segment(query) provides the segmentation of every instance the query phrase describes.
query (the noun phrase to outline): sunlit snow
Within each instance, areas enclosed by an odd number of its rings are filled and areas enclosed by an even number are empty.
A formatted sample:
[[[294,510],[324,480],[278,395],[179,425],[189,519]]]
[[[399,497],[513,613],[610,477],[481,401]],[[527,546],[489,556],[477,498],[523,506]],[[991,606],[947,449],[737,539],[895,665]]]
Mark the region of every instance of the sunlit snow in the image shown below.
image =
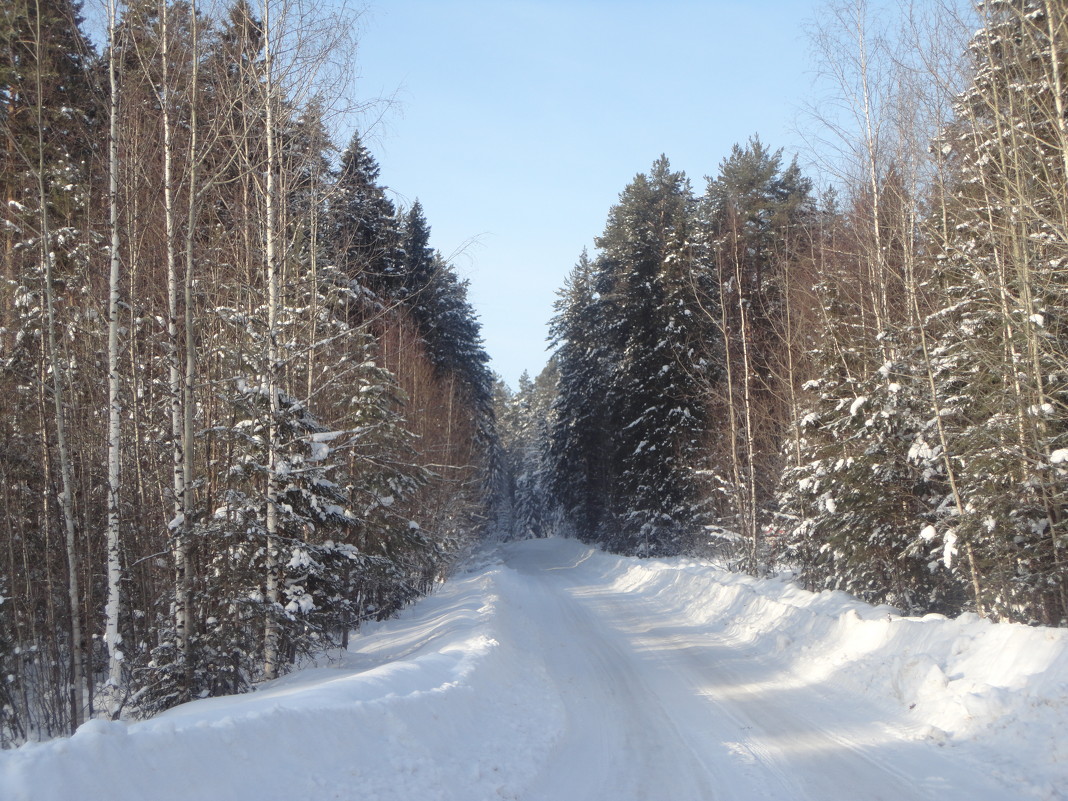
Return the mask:
[[[868,607],[838,592],[810,593],[784,582],[728,573],[703,560],[641,560],[609,556],[571,540],[550,539],[503,545],[391,622],[374,625],[353,637],[349,651],[241,696],[196,701],[139,724],[91,720],[74,737],[0,753],[0,797],[5,801],[226,799],[230,801],[293,801],[297,799],[611,801],[875,801],[995,801],[1062,798],[1068,783],[1068,630],[992,624],[974,616],[903,618],[887,607]]]

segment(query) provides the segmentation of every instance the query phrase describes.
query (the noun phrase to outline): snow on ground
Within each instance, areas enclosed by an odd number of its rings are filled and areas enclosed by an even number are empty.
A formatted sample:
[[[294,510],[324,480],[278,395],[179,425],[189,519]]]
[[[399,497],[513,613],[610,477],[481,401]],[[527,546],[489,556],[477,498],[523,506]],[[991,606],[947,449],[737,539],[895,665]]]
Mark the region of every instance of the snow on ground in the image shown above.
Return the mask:
[[[1068,631],[986,623],[972,616],[905,618],[834,593],[809,594],[785,582],[754,580],[693,560],[637,560],[608,556],[573,541],[552,539],[506,545],[484,564],[452,580],[396,620],[368,628],[334,664],[300,671],[243,696],[198,701],[138,723],[91,721],[72,737],[0,753],[0,798],[9,801],[168,799],[475,801],[504,798],[531,801],[633,800],[850,801],[1068,799]]]

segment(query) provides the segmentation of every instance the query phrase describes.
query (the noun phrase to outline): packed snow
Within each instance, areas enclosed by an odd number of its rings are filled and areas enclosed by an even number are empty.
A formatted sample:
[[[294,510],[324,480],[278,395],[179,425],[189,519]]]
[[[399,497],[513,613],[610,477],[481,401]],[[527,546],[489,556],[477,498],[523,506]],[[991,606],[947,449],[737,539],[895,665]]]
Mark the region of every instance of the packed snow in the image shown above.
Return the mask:
[[[632,800],[859,801],[1068,799],[1068,631],[989,623],[973,616],[908,618],[831,592],[812,594],[781,580],[756,580],[693,559],[640,560],[610,556],[570,540],[550,539],[504,545],[395,620],[367,628],[333,661],[286,676],[247,695],[196,701],[141,723],[90,721],[72,737],[0,753],[0,797],[8,801],[167,799],[279,799],[441,800],[524,799],[529,801]]]

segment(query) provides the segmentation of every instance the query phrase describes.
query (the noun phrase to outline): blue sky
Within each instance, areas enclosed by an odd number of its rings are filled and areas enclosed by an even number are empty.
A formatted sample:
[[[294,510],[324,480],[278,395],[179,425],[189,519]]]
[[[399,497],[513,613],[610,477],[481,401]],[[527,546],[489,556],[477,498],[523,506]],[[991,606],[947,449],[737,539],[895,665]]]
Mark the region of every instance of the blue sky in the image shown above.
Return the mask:
[[[813,96],[805,27],[817,7],[806,0],[689,0],[378,0],[363,14],[358,56],[360,97],[396,94],[398,102],[372,130],[367,143],[381,164],[381,180],[404,205],[419,197],[432,227],[432,244],[452,259],[459,273],[470,280],[471,299],[479,314],[492,366],[513,388],[524,368],[534,376],[546,362],[546,329],[556,291],[581,253],[602,230],[608,210],[628,182],[663,153],[700,188],[732,146],[757,132],[767,144],[795,153],[800,141],[794,130],[798,107]]]

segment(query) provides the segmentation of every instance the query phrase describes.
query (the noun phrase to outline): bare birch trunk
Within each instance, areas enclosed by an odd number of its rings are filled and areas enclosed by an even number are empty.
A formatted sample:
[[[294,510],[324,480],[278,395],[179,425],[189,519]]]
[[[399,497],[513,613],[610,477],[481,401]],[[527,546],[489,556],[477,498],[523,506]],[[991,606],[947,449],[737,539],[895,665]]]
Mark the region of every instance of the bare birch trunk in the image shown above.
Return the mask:
[[[171,57],[168,2],[161,0],[159,8],[161,32],[161,46],[160,53],[162,84],[158,97],[162,112],[164,172],[163,178],[165,245],[167,281],[167,350],[171,445],[171,519],[168,528],[174,562],[175,581],[173,613],[177,653],[185,674],[189,667],[189,651],[187,573],[188,569],[187,536],[188,516],[186,454],[187,441],[185,419],[186,391],[183,367],[183,340],[180,324],[180,303],[183,299],[183,283],[178,273],[178,241],[174,167],[174,125],[172,117]],[[183,689],[183,696],[189,692],[188,684]]]
[[[108,181],[109,227],[111,237],[108,312],[108,422],[107,437],[108,447],[107,536],[107,567],[108,585],[105,628],[109,655],[108,682],[111,714],[116,717],[120,710],[119,692],[122,685],[122,666],[121,635],[119,630],[122,572],[120,548],[120,515],[121,405],[119,379],[119,333],[120,273],[118,198],[118,93],[116,23],[115,0],[108,0],[108,33],[109,49],[108,68],[110,95],[109,118]]]
[[[725,358],[728,428],[731,462],[732,500],[735,507],[737,523],[744,535],[746,516],[738,438],[734,378],[734,369],[730,351],[730,328],[726,304],[721,297],[719,322],[725,347]],[[717,259],[719,270],[719,284],[721,288],[730,284],[724,280],[723,257],[721,253]]]
[[[745,488],[739,487],[738,492],[744,492],[744,506],[746,513],[743,522],[743,534],[749,541],[748,571],[756,574],[759,568],[759,532],[756,520],[757,498],[755,467],[755,446],[753,420],[752,387],[753,374],[750,350],[750,332],[748,306],[744,293],[744,274],[741,254],[738,248],[740,233],[737,229],[736,214],[732,222],[736,229],[731,232],[734,243],[734,277],[738,299],[738,308],[741,346],[742,350],[742,410],[745,428],[746,449],[744,471]]]
[[[879,181],[879,148],[875,125],[871,86],[869,76],[869,59],[866,27],[867,5],[866,0],[856,0],[856,36],[864,127],[865,169],[871,195],[871,216],[873,243],[873,252],[868,254],[872,271],[872,301],[876,335],[885,330],[888,323],[887,273],[881,226],[881,189]],[[884,349],[884,358],[889,355]]]
[[[279,358],[277,321],[279,302],[279,279],[276,187],[278,159],[274,122],[274,85],[270,14],[270,0],[262,0],[264,41],[264,104],[267,159],[265,183],[265,261],[268,298],[268,345],[266,378],[270,416],[267,432],[268,463],[266,525],[267,532],[266,599],[268,607],[264,637],[264,675],[268,680],[277,677],[280,665],[280,630],[276,616],[281,600],[281,571],[278,553],[279,520],[277,507],[279,456],[279,441],[278,420],[280,409],[278,378]]]

